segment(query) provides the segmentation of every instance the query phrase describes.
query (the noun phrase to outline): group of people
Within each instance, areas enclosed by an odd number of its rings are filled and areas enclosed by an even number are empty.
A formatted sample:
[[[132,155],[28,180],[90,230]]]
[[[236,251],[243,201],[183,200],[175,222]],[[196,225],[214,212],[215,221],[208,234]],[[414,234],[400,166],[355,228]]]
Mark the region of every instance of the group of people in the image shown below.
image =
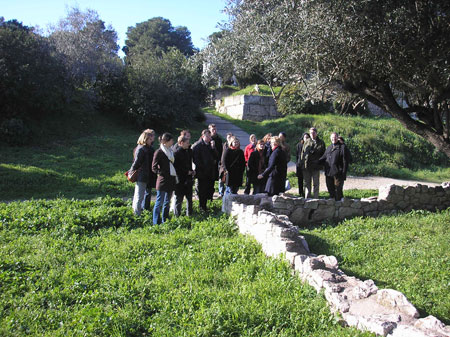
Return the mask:
[[[277,136],[267,135],[259,141],[254,134],[250,135],[250,143],[242,151],[239,139],[229,132],[224,143],[220,137],[214,124],[210,124],[207,129],[203,130],[198,141],[191,145],[191,135],[189,130],[182,130],[176,141],[171,133],[164,133],[159,138],[160,147],[154,150],[155,131],[149,128],[142,132],[133,153],[133,163],[130,169],[138,171],[133,200],[133,212],[139,216],[144,209],[150,210],[151,190],[156,188],[156,198],[153,209],[153,223],[158,224],[166,221],[169,215],[171,197],[175,194],[173,211],[175,216],[180,216],[183,200],[186,199],[186,215],[192,215],[192,199],[194,184],[199,201],[199,207],[204,212],[208,211],[207,206],[208,200],[212,200],[215,190],[215,182],[219,181],[218,193],[221,198],[229,194],[236,194],[243,183],[244,171],[247,178],[244,193],[249,194],[253,186],[253,194],[266,193],[270,196],[279,194],[286,191],[287,166],[291,155],[289,146],[286,141],[286,134],[282,132]],[[309,133],[304,133],[297,146],[297,174],[299,185],[299,194],[302,196],[318,198],[320,169],[324,166],[328,191],[331,197],[339,200],[343,197],[342,189],[351,155],[341,138],[334,132],[331,136],[332,143],[326,150],[324,142],[318,137],[316,128],[311,128]]]
[[[343,199],[343,187],[346,177],[349,165],[352,160],[351,154],[345,143],[344,139],[335,132],[330,134],[331,145],[326,148],[323,140],[318,137],[316,128],[311,127],[308,133],[303,134],[297,145],[296,158],[296,174],[298,179],[299,193],[302,196],[308,198],[319,198],[320,170],[324,169],[326,185],[331,198],[338,200]]]

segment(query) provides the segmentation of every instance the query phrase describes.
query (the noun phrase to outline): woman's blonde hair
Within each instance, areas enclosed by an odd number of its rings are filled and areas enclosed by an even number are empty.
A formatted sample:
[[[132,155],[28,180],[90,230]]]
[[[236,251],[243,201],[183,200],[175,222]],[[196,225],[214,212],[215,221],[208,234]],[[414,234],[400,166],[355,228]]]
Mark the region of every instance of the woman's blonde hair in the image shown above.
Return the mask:
[[[273,136],[271,139],[271,143],[278,145],[282,144],[281,143],[281,139],[277,136]]]
[[[147,141],[150,135],[152,135],[152,133],[144,131],[145,132],[142,132],[138,139],[137,144],[140,145],[146,145],[147,143]]]
[[[264,141],[267,142],[271,139],[272,135],[272,133],[267,133],[263,138]]]

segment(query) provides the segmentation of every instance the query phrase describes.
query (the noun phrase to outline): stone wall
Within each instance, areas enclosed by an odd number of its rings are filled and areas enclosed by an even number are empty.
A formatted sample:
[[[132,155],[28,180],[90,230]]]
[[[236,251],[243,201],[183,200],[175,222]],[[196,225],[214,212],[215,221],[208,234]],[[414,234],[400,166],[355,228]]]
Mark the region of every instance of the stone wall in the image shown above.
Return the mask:
[[[268,96],[246,95],[241,95],[239,96],[229,96],[222,99],[224,100],[215,100],[215,106],[217,111],[228,115],[236,119],[259,121],[281,117],[276,108],[276,104],[273,98]]]
[[[450,207],[450,184],[446,183],[438,188],[430,188],[424,185],[418,185],[411,188],[402,188],[401,186],[391,185],[380,188],[378,198],[370,198],[367,205],[361,200],[352,200],[332,203],[325,200],[308,200],[286,196],[275,196],[271,198],[263,194],[254,196],[246,195],[232,195],[224,199],[223,210],[235,217],[241,233],[253,236],[262,246],[263,251],[269,256],[275,257],[281,255],[287,259],[300,278],[315,288],[318,292],[323,291],[332,311],[339,312],[345,324],[383,336],[401,337],[450,336],[450,328],[434,317],[419,318],[419,312],[402,293],[391,289],[379,289],[372,280],[363,281],[346,275],[339,267],[337,259],[333,256],[312,254],[304,237],[300,235],[298,228],[290,220],[289,215],[295,214],[295,208],[315,209],[313,222],[327,214],[332,218],[343,218],[346,212],[341,209],[348,210],[348,216],[363,215],[373,215],[414,208],[416,204],[422,209],[442,209]],[[317,216],[322,210],[324,215]],[[333,213],[330,206],[334,207]]]
[[[400,211],[407,212],[413,209],[440,210],[450,207],[450,187],[444,184],[440,186],[432,187],[425,185],[418,184],[414,186],[403,187],[396,185],[388,185],[380,187],[378,197],[365,198],[361,199],[349,199],[345,198],[341,201],[336,201],[332,199],[307,199],[295,197],[288,194],[276,196],[270,199],[264,198],[261,207],[278,215],[287,215],[292,223],[298,226],[306,225],[323,221],[328,219],[337,220],[359,216],[376,216],[384,214],[394,214]]]

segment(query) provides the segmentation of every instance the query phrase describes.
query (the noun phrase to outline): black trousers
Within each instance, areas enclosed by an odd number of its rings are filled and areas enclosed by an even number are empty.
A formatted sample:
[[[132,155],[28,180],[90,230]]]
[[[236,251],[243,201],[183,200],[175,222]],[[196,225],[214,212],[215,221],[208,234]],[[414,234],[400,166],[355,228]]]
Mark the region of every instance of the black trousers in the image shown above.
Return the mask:
[[[304,184],[303,175],[297,175],[298,182],[298,186],[299,194],[301,197],[304,197]]]
[[[186,215],[191,217],[192,213],[192,183],[188,183],[186,184],[177,184],[175,187],[175,208],[174,212],[175,216],[180,216],[181,212],[182,204],[184,197],[186,197]]]
[[[207,208],[207,201],[212,199],[212,197],[214,190],[214,186],[215,180],[205,178],[207,179],[198,179],[197,189],[197,193],[199,200],[199,205],[202,210],[206,210]]]
[[[326,183],[327,189],[330,195],[330,198],[334,198],[337,202],[343,198],[343,189],[344,181],[345,181],[342,176],[338,175],[336,176],[326,176]]]

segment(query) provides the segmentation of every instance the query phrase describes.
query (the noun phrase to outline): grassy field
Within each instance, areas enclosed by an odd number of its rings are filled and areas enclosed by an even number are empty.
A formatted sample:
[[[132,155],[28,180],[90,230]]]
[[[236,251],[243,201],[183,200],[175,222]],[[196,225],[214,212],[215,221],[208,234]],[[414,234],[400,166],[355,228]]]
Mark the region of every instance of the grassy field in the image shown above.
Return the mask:
[[[328,308],[322,296],[293,276],[287,263],[280,260],[266,258],[255,240],[238,234],[232,219],[219,214],[220,203],[216,202],[208,219],[200,216],[177,218],[159,226],[150,226],[151,214],[145,211],[141,218],[133,216],[130,204],[118,199],[104,198],[88,201],[76,201],[64,199],[21,202],[0,204],[0,278],[1,282],[0,303],[0,335],[15,336],[247,336],[371,336],[348,328],[342,328]]]
[[[403,292],[407,297],[419,310],[422,315],[433,315],[450,324],[450,253],[448,246],[450,239],[450,207],[446,211],[431,213],[424,211],[414,211],[407,214],[395,216],[383,216],[379,218],[358,218],[347,220],[336,225],[327,224],[317,228],[301,231],[306,238],[311,250],[317,254],[335,255],[340,262],[340,266],[347,274],[356,276],[363,279],[373,279],[379,288],[391,288]]]
[[[344,137],[353,157],[353,162],[350,166],[350,174],[359,176],[372,175],[433,182],[441,182],[450,180],[450,160],[441,153],[437,152],[434,147],[418,136],[406,130],[395,119],[387,118],[338,116],[334,114],[320,115],[290,115],[283,118],[258,122],[236,120],[224,114],[218,114],[213,108],[206,108],[205,111],[215,114],[225,119],[229,120],[249,133],[254,133],[260,138],[270,132],[275,135],[282,131],[286,132],[288,141],[291,148],[291,159],[295,161],[295,150],[298,139],[304,132],[308,132],[310,126],[316,126],[320,138],[324,140],[326,145],[330,144],[330,135],[334,130]]]
[[[219,212],[220,202],[216,200],[208,218],[198,212],[198,203],[194,202],[194,217],[173,219],[161,226],[151,226],[151,213],[145,211],[142,217],[133,216],[130,202],[122,199],[132,195],[133,185],[126,181],[123,172],[131,165],[131,152],[140,131],[98,115],[96,124],[98,128],[62,139],[26,147],[0,147],[0,201],[0,335],[73,336],[83,335],[94,336],[195,336],[369,336],[352,329],[342,328],[329,310],[322,296],[293,276],[288,265],[280,260],[266,258],[257,243],[250,238],[239,235],[232,220]],[[325,224],[321,227],[304,230],[313,252],[336,255],[347,273],[375,280],[380,287],[384,286],[403,291],[424,314],[432,314],[449,323],[448,294],[449,275],[448,234],[449,210],[437,214],[420,212],[377,219],[356,219],[337,224]],[[377,195],[373,190],[346,191],[346,197],[355,198]],[[191,126],[194,140],[204,125]],[[291,177],[291,182],[295,188],[295,178]]]

